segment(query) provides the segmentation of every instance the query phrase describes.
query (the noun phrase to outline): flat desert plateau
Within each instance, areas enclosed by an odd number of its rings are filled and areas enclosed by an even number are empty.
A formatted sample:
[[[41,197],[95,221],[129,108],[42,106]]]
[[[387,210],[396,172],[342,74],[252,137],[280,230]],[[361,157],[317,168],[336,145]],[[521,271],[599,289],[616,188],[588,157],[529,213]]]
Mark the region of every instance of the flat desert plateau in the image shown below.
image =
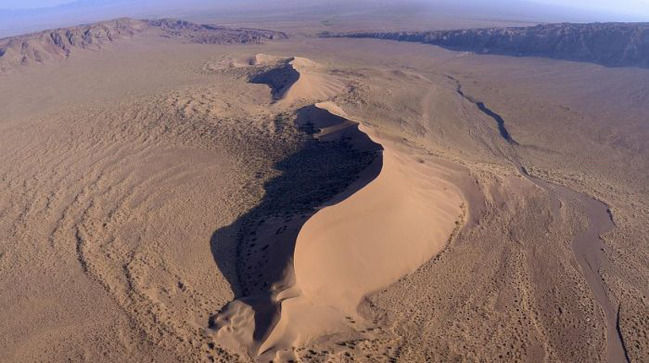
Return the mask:
[[[33,37],[6,44],[0,75],[0,361],[106,361],[445,362],[452,361],[643,362],[649,357],[649,70],[543,58],[474,53],[394,40],[315,36],[303,33],[197,27],[189,23],[120,20],[101,24],[109,35],[98,41]]]

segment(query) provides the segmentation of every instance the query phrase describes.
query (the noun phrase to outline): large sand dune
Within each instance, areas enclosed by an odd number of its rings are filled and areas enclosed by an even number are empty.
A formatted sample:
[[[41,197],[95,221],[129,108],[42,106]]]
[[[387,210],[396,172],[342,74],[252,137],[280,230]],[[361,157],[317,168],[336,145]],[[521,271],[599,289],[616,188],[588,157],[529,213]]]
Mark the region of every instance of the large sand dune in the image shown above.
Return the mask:
[[[389,143],[361,175],[364,179],[351,185],[342,193],[308,219],[282,242],[274,241],[269,249],[271,257],[274,250],[292,256],[272,259],[282,273],[276,273],[268,291],[248,295],[232,303],[217,319],[220,338],[254,357],[289,359],[292,347],[307,344],[323,336],[336,333],[357,331],[350,322],[365,324],[356,310],[364,296],[388,285],[412,271],[441,251],[461,224],[464,204],[461,192],[447,178],[452,172],[439,165],[426,165],[404,150],[399,151]],[[330,101],[302,108],[296,121],[300,127],[313,129],[315,141],[327,143],[343,143],[361,152],[377,150],[378,136],[368,137],[367,129],[348,119],[343,110]],[[293,84],[285,85],[280,102],[290,105],[299,100],[321,100],[341,87],[317,91],[317,87],[324,87],[337,83],[326,78],[324,67],[304,58],[294,58],[279,67],[292,66],[300,75]],[[289,73],[275,72],[268,85],[273,89],[282,74],[291,77]],[[257,229],[254,242],[263,244],[268,238]]]
[[[397,152],[384,142],[379,175],[365,187],[339,203],[321,209],[304,224],[297,238],[294,259],[295,278],[294,295],[282,301],[281,317],[276,328],[261,347],[261,351],[280,347],[285,349],[305,344],[323,335],[338,332],[351,322],[364,325],[357,309],[364,296],[388,285],[409,273],[443,250],[456,229],[461,225],[463,200],[460,192],[445,177],[445,169],[439,166],[428,166],[415,161],[412,156]],[[373,141],[382,141],[375,136]]]
[[[462,218],[463,199],[459,190],[445,178],[445,169],[440,166],[423,164],[407,153],[400,152],[387,142],[376,136],[371,136],[374,141],[379,142],[384,146],[381,171],[375,180],[340,203],[322,209],[305,224],[298,237],[295,255],[296,280],[304,294],[320,304],[334,306],[351,315],[363,296],[389,284],[404,275],[411,272],[443,249]],[[369,129],[361,128],[366,134],[373,135]]]

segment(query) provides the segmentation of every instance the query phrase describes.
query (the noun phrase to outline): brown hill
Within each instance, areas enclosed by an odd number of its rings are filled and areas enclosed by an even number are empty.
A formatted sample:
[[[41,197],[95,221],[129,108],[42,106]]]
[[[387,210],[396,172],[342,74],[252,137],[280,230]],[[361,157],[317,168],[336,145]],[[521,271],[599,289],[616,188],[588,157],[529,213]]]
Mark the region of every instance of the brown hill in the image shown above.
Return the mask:
[[[41,32],[0,39],[0,72],[6,71],[16,66],[47,62],[53,60],[66,58],[79,49],[97,50],[112,42],[127,38],[131,38],[142,33],[152,33],[167,38],[172,38],[194,43],[209,44],[260,43],[266,40],[287,38],[286,34],[269,30],[251,29],[236,29],[210,25],[201,25],[174,19],[148,20],[140,20],[125,18],[91,24],[43,31]]]

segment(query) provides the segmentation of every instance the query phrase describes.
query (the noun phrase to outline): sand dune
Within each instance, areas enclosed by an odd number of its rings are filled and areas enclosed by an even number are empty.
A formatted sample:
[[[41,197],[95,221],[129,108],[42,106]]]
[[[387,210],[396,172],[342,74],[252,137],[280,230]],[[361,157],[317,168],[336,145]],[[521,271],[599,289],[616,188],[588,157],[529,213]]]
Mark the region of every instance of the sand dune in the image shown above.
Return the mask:
[[[444,169],[418,163],[408,155],[395,151],[388,143],[373,135],[374,141],[380,141],[384,145],[382,170],[377,179],[341,203],[322,209],[304,225],[298,237],[295,258],[296,279],[305,296],[322,304],[335,306],[348,313],[352,314],[362,296],[388,284],[413,270],[442,250],[461,215],[462,196],[455,186],[444,180]],[[371,135],[371,130],[361,127],[363,131]]]
[[[300,57],[294,57],[289,63],[300,75],[297,81],[290,87],[282,98],[281,103],[291,105],[301,100],[314,101],[324,101],[344,91],[344,85],[339,81],[334,78],[323,73],[324,67],[308,59]]]
[[[286,205],[287,209],[275,207],[267,209],[261,204],[259,210],[251,214],[244,224],[254,226],[240,230],[238,279],[243,288],[243,294],[226,306],[214,319],[217,339],[234,351],[253,357],[283,354],[293,346],[294,339],[284,339],[286,344],[276,345],[274,337],[282,331],[283,301],[302,295],[296,285],[293,264],[295,243],[298,234],[305,221],[314,213],[314,209],[332,198],[342,199],[365,185],[378,174],[381,164],[380,160],[370,163],[382,149],[358,129],[358,124],[329,112],[326,108],[314,105],[300,106],[306,102],[337,94],[340,89],[329,89],[323,93],[313,92],[309,87],[336,83],[342,89],[342,82],[330,81],[322,73],[327,69],[309,60],[257,55],[245,67],[261,68],[261,72],[250,78],[251,83],[262,83],[269,86],[271,94],[277,101],[272,103],[272,107],[296,114],[295,126],[311,137],[313,142],[290,158],[302,165],[312,162],[324,163],[308,170],[324,170],[323,178],[314,178],[312,184],[297,180],[299,187],[290,191],[297,195],[296,200]],[[292,198],[283,194],[275,196],[269,185],[265,202],[271,205],[287,203]],[[322,319],[315,337],[326,332],[328,324],[338,324],[343,321],[339,312],[336,319],[331,316]],[[308,180],[308,171],[298,168],[294,171],[301,180]],[[296,213],[300,205],[312,205],[300,213]],[[294,77],[295,66],[302,71],[298,77]],[[331,161],[341,157],[339,165]]]
[[[286,58],[263,54],[258,54],[254,57],[250,57],[245,60],[232,60],[231,65],[237,67],[256,67],[262,70],[250,78],[251,83],[267,84],[271,89],[271,94],[273,101],[278,108],[290,108],[309,103],[327,100],[343,92],[345,88],[344,83],[332,76],[326,74],[327,68],[306,58],[296,57]]]
[[[284,57],[260,53],[252,56],[233,58],[226,61],[227,67],[235,68],[256,69],[250,77],[251,83],[265,84],[270,87],[272,99],[277,109],[288,109],[331,99],[345,92],[346,88],[344,81],[329,73],[328,67],[303,57]],[[207,66],[212,69],[218,69],[224,65],[215,64]]]
[[[362,329],[365,324],[356,309],[364,296],[393,282],[412,271],[441,251],[462,221],[464,199],[460,191],[447,180],[448,170],[441,166],[423,164],[403,150],[398,150],[368,129],[350,120],[341,108],[331,102],[323,102],[301,109],[299,120],[307,120],[300,126],[316,130],[314,137],[321,142],[345,142],[360,151],[376,149],[378,140],[383,144],[382,154],[368,169],[380,170],[377,177],[355,193],[344,192],[306,221],[297,233],[293,256],[287,261],[282,278],[274,283],[267,300],[261,296],[244,298],[232,303],[218,318],[221,340],[237,344],[253,356],[259,355],[259,359],[288,359],[292,347],[306,344],[328,334],[347,332],[351,334]],[[292,85],[280,101],[285,104],[301,99],[323,98],[337,91],[339,87],[330,87],[321,92],[317,87],[337,85],[320,72],[320,66],[306,59],[296,58],[289,63],[300,71],[299,81]],[[254,337],[259,320],[270,321],[269,330],[260,336]],[[270,314],[274,316],[261,320],[259,314]]]
[[[281,317],[275,330],[261,347],[261,351],[302,345],[323,335],[350,328],[349,321],[363,323],[356,309],[365,295],[386,286],[414,270],[443,249],[462,217],[463,198],[459,190],[444,178],[445,168],[421,164],[407,155],[394,150],[389,143],[373,134],[374,141],[381,141],[384,146],[381,172],[375,180],[340,203],[323,208],[305,223],[298,236],[294,257],[295,275],[295,289],[300,295],[283,300]],[[316,106],[340,113],[340,109],[331,102]],[[361,127],[364,132],[373,135],[368,129]]]
[[[339,204],[323,208],[305,224],[298,237],[294,259],[296,288],[300,295],[283,300],[281,317],[275,330],[261,347],[261,351],[302,345],[323,335],[349,328],[348,321],[362,321],[357,312],[357,307],[365,295],[386,286],[414,270],[443,249],[461,217],[463,200],[460,193],[449,183],[443,180],[443,171],[417,164],[414,160],[386,148],[383,153],[383,167],[379,176],[367,186]]]

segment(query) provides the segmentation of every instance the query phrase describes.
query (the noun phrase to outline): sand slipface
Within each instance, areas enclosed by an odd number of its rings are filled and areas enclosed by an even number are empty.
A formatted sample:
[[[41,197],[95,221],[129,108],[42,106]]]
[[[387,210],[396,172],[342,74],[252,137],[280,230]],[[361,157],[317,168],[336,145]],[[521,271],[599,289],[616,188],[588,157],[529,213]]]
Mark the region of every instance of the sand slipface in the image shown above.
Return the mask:
[[[357,309],[364,296],[387,286],[416,269],[443,249],[462,220],[464,200],[460,190],[449,181],[447,169],[440,165],[422,162],[407,148],[400,148],[352,119],[338,106],[329,100],[345,91],[345,83],[328,74],[326,67],[305,58],[281,58],[257,55],[254,63],[266,67],[250,81],[269,85],[273,98],[271,107],[295,112],[297,127],[311,134],[315,142],[377,155],[375,159],[341,192],[316,205],[319,209],[297,225],[285,221],[272,228],[260,227],[244,234],[256,236],[249,245],[254,252],[258,245],[263,246],[272,263],[259,271],[259,279],[269,282],[266,289],[254,288],[227,305],[215,319],[218,340],[233,350],[261,361],[295,359],[294,349],[333,334],[355,335],[371,325],[360,316]],[[250,256],[243,240],[239,255]],[[333,173],[345,173],[342,168],[329,165]],[[296,231],[277,237],[287,229]],[[246,266],[242,273],[246,276],[251,267]],[[277,253],[290,255],[278,259]],[[263,223],[273,225],[272,219]]]
[[[363,319],[358,315],[357,307],[364,296],[388,285],[405,275],[412,272],[443,249],[462,218],[464,201],[461,192],[444,178],[444,168],[422,164],[406,153],[392,149],[388,142],[383,141],[384,147],[380,174],[365,187],[338,203],[321,209],[303,225],[297,238],[294,256],[295,284],[292,289],[295,296],[282,301],[280,318],[275,328],[260,348],[260,353],[269,353],[308,343],[322,336],[351,329],[345,322],[358,322],[358,327],[363,327]],[[317,107],[346,118],[344,112],[333,103],[319,103]],[[326,130],[340,131],[333,125],[324,129],[319,137],[328,137]],[[370,129],[360,126],[361,133],[371,134]],[[373,141],[382,140],[372,135]]]
[[[430,170],[431,179],[425,178],[426,173],[414,178],[408,177],[413,161],[386,148],[383,159],[383,170],[375,181],[340,204],[323,209],[305,224],[299,235],[295,256],[297,283],[306,295],[310,296],[322,303],[340,307],[351,314],[363,295],[387,285],[398,278],[410,272],[442,250],[453,230],[460,211],[462,200],[457,191],[443,189],[444,181],[434,179],[434,171]]]
[[[234,67],[243,67],[256,66],[261,68],[262,72],[256,74],[250,78],[251,83],[266,84],[271,88],[274,109],[283,109],[295,107],[313,102],[328,100],[344,92],[346,87],[341,80],[326,73],[327,67],[303,57],[280,57],[261,53],[243,60],[234,60],[230,63]]]
[[[303,293],[321,304],[335,306],[347,313],[354,314],[356,307],[363,296],[391,283],[400,277],[412,271],[441,251],[455,228],[455,223],[461,215],[462,195],[456,187],[443,179],[443,171],[416,161],[411,156],[393,149],[389,143],[372,134],[370,129],[360,126],[361,130],[384,145],[382,170],[378,177],[364,188],[340,203],[322,209],[305,224],[298,237],[295,254],[296,283],[302,289]],[[332,112],[341,111],[332,104],[318,104]]]
[[[341,82],[330,76],[324,74],[325,68],[321,65],[306,58],[300,57],[294,57],[289,63],[299,74],[299,78],[287,91],[280,103],[284,105],[290,105],[300,100],[327,100],[344,91],[344,86]]]

